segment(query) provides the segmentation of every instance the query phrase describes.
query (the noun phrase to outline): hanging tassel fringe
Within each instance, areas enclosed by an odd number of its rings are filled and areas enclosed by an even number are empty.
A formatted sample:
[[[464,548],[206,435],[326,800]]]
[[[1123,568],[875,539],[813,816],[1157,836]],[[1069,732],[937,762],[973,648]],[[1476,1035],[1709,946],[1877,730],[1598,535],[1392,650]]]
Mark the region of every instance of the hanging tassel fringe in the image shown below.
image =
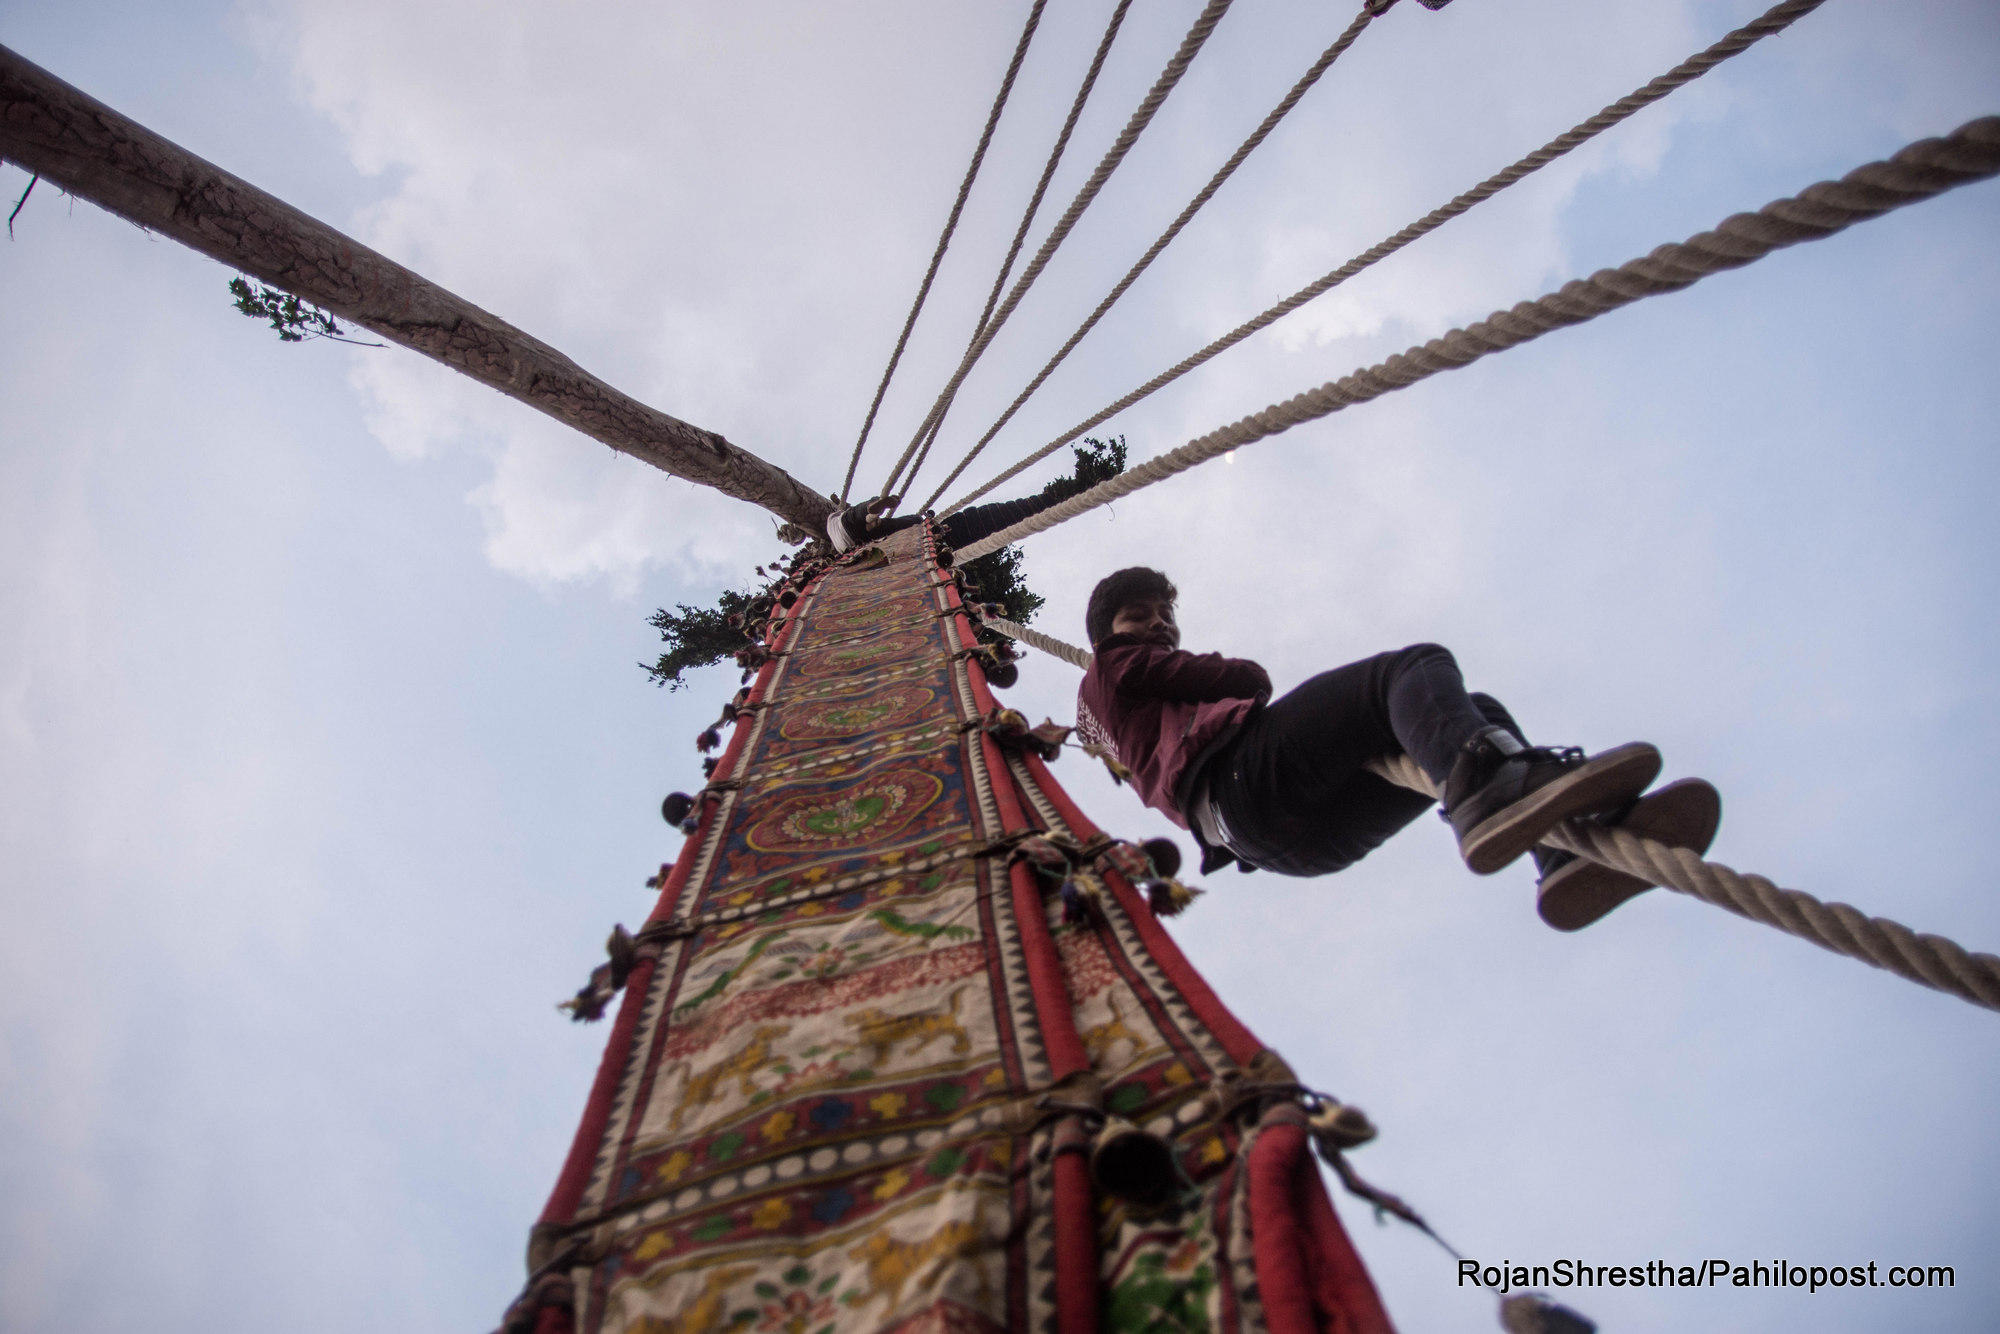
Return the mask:
[[[558,1008],[569,1012],[574,1022],[593,1022],[601,1018],[610,1001],[624,985],[638,956],[638,942],[621,924],[615,926],[605,945],[609,961],[593,969],[588,982],[571,998],[558,1004]]]

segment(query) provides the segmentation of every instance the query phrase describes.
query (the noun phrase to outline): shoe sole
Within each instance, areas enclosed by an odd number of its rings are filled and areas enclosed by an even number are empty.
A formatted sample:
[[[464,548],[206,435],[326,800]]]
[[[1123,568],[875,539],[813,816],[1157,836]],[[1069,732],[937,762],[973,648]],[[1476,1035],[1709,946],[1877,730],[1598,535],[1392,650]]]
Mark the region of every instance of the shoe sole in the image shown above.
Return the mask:
[[[1655,886],[1636,877],[1579,857],[1550,874],[1539,886],[1537,910],[1542,920],[1557,931],[1572,932],[1593,924],[1624,903]],[[1617,827],[1667,845],[1705,854],[1717,834],[1722,812],[1720,792],[1704,779],[1677,780],[1641,798]]]
[[[1467,833],[1461,844],[1463,858],[1474,874],[1487,875],[1503,869],[1535,846],[1542,837],[1566,819],[1617,810],[1639,795],[1658,775],[1663,764],[1657,749],[1648,743],[1630,743],[1592,756],[1581,766],[1495,813]]]

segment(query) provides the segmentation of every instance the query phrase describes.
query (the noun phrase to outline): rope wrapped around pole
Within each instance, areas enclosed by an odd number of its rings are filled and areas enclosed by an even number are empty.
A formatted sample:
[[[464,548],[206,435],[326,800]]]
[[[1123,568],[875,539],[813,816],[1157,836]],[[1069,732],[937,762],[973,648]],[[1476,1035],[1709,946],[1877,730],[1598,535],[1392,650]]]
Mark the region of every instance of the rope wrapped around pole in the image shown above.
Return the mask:
[[[1765,38],[1777,34],[1822,4],[1825,0],[1783,0],[1773,8],[1647,84],[1606,107],[1563,134],[1243,324],[1095,414],[950,505],[943,513],[950,515],[1092,429],[1390,255],[1602,133]]]
[[[919,289],[858,436],[840,494],[844,502],[848,496],[865,442],[940,266],[1007,101],[1047,1],[1035,0],[1019,39]]]
[[[1832,235],[1852,225],[2000,172],[2000,116],[1971,121],[1946,137],[1918,141],[1887,160],[1864,165],[1838,181],[1822,182],[1752,213],[1737,214],[1682,243],[1663,245],[1646,256],[1573,282],[1535,301],[1524,302],[1223,427],[961,549],[959,560],[970,560],[1238,448],[1569,326],[1582,323],[1645,297],[1681,290],[1716,272],[1741,267],[1783,247]]]
[[[1659,886],[1683,893],[1840,954],[1991,1010],[2000,1011],[2000,956],[1968,951],[1947,937],[1917,932],[1891,919],[1872,917],[1845,903],[1827,903],[1799,890],[1782,888],[1761,875],[1740,873],[1723,864],[1706,861],[1694,853],[1593,822],[1571,820],[1553,832],[1542,842]],[[1081,648],[1009,621],[988,617],[984,624],[1087,671],[1092,655]],[[1369,769],[1388,781],[1436,799],[1437,787],[1411,757],[1401,754],[1368,763]]]

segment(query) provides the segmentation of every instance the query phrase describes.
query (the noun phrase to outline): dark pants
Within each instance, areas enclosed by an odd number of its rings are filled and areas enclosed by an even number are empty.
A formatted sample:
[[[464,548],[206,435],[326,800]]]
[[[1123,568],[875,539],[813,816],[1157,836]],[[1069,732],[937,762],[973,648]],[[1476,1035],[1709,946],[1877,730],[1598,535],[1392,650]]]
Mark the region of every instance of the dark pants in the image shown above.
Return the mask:
[[[1252,715],[1231,741],[1203,766],[1212,800],[1245,864],[1289,875],[1307,876],[1331,873],[1353,864],[1432,807],[1432,800],[1366,770],[1366,762],[1405,751],[1441,786],[1466,739],[1495,724],[1521,735],[1510,714],[1491,696],[1467,693],[1453,655],[1438,645],[1423,644],[1370,658],[1317,675]]]

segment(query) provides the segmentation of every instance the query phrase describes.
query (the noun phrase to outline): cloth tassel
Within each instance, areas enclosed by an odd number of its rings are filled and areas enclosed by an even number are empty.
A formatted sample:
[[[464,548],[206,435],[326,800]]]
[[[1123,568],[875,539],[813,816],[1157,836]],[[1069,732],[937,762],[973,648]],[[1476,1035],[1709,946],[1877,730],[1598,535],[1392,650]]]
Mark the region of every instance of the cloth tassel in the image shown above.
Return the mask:
[[[1190,906],[1196,897],[1204,891],[1186,886],[1171,878],[1159,878],[1144,882],[1143,887],[1148,903],[1155,916],[1162,917],[1178,916]]]
[[[1123,785],[1133,781],[1133,772],[1124,765],[1105,747],[1099,744],[1089,743],[1082,746],[1086,754],[1101,761],[1116,784]]]
[[[1084,905],[1082,892],[1074,878],[1063,881],[1060,892],[1063,905],[1063,916],[1065,923],[1078,924],[1088,921],[1088,913]]]
[[[617,925],[605,944],[609,960],[593,969],[586,984],[573,997],[558,1004],[559,1009],[568,1011],[574,1022],[592,1022],[601,1019],[609,1003],[623,987],[638,956],[638,941],[621,925]]]

